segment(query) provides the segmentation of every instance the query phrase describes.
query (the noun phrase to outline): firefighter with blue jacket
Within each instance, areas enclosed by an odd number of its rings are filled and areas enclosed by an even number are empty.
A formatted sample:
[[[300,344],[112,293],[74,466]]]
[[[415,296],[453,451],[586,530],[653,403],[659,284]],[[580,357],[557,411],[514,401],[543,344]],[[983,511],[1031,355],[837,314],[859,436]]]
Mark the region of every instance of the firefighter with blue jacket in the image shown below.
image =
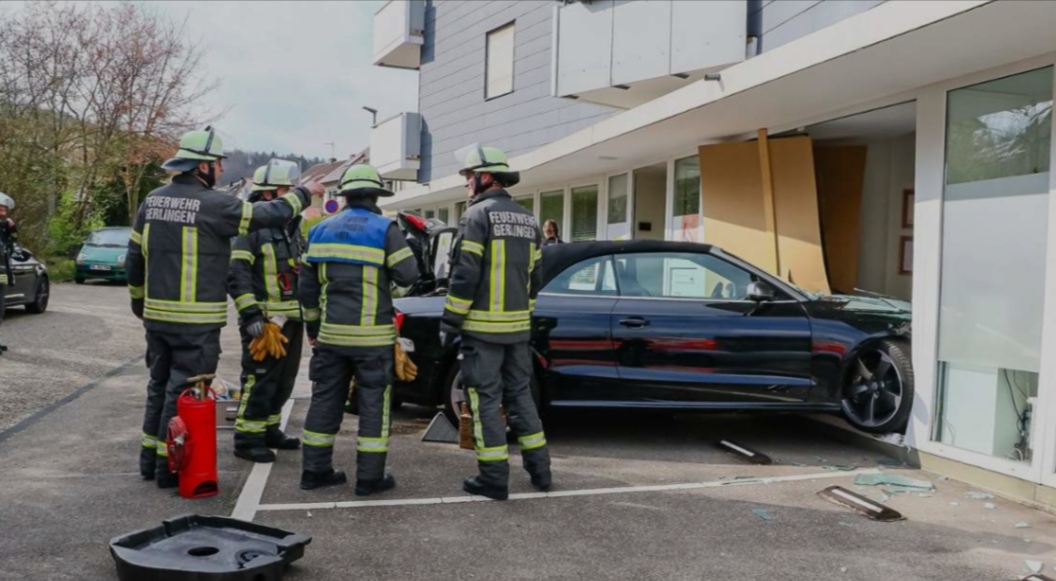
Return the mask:
[[[231,239],[255,230],[286,224],[310,203],[310,196],[321,196],[326,189],[317,182],[293,190],[274,201],[251,204],[213,189],[223,172],[223,143],[211,127],[183,135],[176,155],[162,166],[176,173],[170,183],[151,192],[139,208],[128,247],[126,264],[132,312],[145,323],[151,369],[141,443],[140,470],[145,479],[155,479],[161,489],[178,486],[178,476],[168,470],[165,444],[169,420],[175,415],[176,401],[190,377],[216,372],[220,354],[220,331],[227,323],[227,274],[231,260]]]
[[[241,398],[235,423],[234,454],[242,459],[264,463],[276,461],[275,453],[270,449],[293,450],[300,448],[300,441],[283,433],[280,428],[281,409],[292,393],[300,365],[304,333],[300,304],[296,298],[299,263],[304,247],[298,216],[286,224],[257,230],[234,240],[229,278],[230,293],[239,314],[242,345]],[[251,192],[247,199],[251,203],[267,203],[287,194],[294,185],[290,166],[270,163],[255,170]],[[267,323],[275,324],[285,339],[284,354],[277,356],[262,351],[258,357],[250,345],[263,334]]]
[[[344,406],[353,378],[359,413],[355,494],[363,496],[393,489],[397,482],[385,469],[389,441],[396,332],[390,285],[409,286],[419,277],[418,266],[395,221],[381,215],[377,199],[395,195],[385,188],[377,171],[369,165],[351,165],[340,180],[340,194],[346,197],[346,208],[311,229],[300,278],[300,296],[313,355],[308,372],[314,388],[302,435],[303,471],[299,487],[309,490],[346,483],[346,475],[332,466],[333,449],[344,414]]]
[[[505,404],[512,432],[517,436],[525,468],[534,487],[545,492],[551,485],[550,457],[541,421],[530,391],[532,368],[529,350],[531,315],[542,282],[541,257],[541,233],[534,215],[512,199],[505,189],[519,182],[519,173],[510,171],[506,155],[497,148],[474,144],[456,154],[463,164],[460,174],[466,178],[471,201],[460,225],[460,231],[452,249],[450,282],[441,325],[441,342],[451,345],[456,334],[461,336],[461,374],[472,416],[479,475],[464,480],[464,491],[502,501],[508,498],[509,461],[505,426],[500,411],[500,404]]]

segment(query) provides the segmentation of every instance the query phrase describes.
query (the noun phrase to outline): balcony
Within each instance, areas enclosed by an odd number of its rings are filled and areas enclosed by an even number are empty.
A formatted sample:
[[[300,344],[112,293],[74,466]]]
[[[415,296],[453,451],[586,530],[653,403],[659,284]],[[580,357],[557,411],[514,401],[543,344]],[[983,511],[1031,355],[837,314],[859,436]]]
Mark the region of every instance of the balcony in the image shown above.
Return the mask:
[[[370,160],[383,178],[391,180],[416,180],[420,166],[421,118],[419,113],[405,112],[378,123],[372,130],[370,136]]]
[[[374,65],[418,70],[421,60],[421,47],[424,41],[425,14],[426,4],[425,0],[389,0],[374,14],[373,45]]]
[[[701,79],[707,74],[744,60],[746,55],[747,3],[743,0],[700,1],[656,0],[597,0],[562,5],[557,12],[555,48],[557,55],[553,62],[554,95],[621,108],[632,108]]]

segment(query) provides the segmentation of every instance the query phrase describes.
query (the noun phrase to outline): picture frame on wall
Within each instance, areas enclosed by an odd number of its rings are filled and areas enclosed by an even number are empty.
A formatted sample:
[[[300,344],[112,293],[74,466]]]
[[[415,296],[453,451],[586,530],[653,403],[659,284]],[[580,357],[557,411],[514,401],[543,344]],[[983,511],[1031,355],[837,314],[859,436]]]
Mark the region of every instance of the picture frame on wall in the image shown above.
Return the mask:
[[[911,275],[913,270],[913,237],[904,235],[900,237],[899,245],[900,249],[899,254],[899,275]]]
[[[915,198],[914,188],[908,188],[903,190],[902,207],[902,228],[913,228],[913,217]]]

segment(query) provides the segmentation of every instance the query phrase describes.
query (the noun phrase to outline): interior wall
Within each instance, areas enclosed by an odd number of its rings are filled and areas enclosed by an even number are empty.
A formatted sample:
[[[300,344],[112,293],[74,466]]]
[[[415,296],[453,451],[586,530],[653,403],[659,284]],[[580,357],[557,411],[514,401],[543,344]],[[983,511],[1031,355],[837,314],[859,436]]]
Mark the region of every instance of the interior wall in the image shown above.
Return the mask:
[[[634,172],[634,210],[632,218],[634,225],[633,239],[645,240],[664,240],[665,230],[665,209],[667,180],[666,167],[644,168]],[[641,223],[649,223],[651,228],[647,231],[640,229]]]
[[[858,268],[862,193],[867,147],[858,145],[844,146],[828,146],[816,147],[814,151],[815,165],[824,254],[830,283],[834,292],[851,293],[858,283]]]
[[[861,211],[861,220],[858,268],[858,288],[889,295],[907,300],[912,300],[912,275],[899,273],[901,236],[912,236],[912,228],[902,228],[902,209],[904,190],[913,188],[915,177],[915,133],[895,138],[867,142],[867,148]]]

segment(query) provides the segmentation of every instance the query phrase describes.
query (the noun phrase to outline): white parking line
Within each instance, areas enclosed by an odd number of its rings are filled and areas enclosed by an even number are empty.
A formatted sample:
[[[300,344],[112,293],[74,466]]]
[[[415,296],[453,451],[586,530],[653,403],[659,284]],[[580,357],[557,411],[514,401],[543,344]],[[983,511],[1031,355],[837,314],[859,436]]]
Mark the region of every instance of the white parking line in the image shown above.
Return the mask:
[[[878,474],[881,470],[874,468],[849,471],[830,471],[815,473],[734,480],[727,480],[677,484],[555,491],[511,494],[509,500],[523,500],[649,492],[661,492],[693,490],[734,486],[742,486],[850,477],[862,474]],[[322,510],[329,509],[380,507],[419,505],[434,505],[486,501],[491,500],[481,496],[467,496],[421,498],[382,500],[365,500],[307,503],[271,504],[262,504],[255,507],[256,511]]]
[[[256,515],[274,463],[255,463],[239,496],[231,516],[244,521],[252,521]],[[286,402],[282,409],[282,415],[280,429],[285,431],[295,402],[291,399]]]

